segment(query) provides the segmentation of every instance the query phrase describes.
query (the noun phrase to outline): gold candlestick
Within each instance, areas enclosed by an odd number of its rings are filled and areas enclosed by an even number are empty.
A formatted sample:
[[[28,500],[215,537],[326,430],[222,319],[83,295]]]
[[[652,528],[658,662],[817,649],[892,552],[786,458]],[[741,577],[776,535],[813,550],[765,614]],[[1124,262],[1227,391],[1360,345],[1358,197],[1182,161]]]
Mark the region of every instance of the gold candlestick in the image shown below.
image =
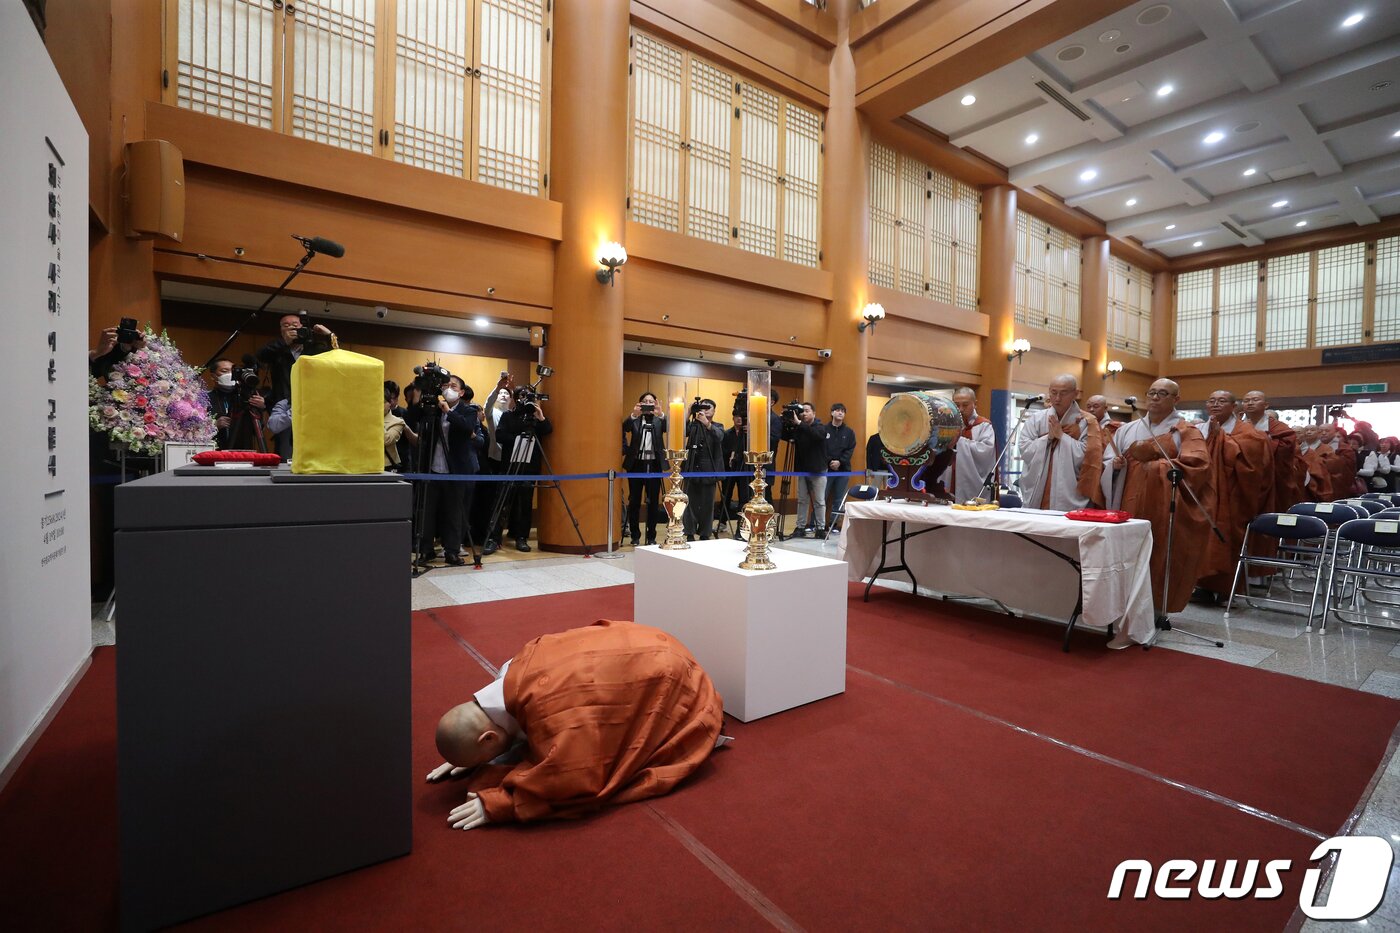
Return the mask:
[[[666,449],[666,456],[672,470],[667,479],[667,491],[663,497],[663,503],[668,519],[665,537],[659,548],[668,550],[689,548],[683,525],[683,515],[688,506],[688,496],[681,488],[682,481],[681,468],[686,456],[686,450],[674,450]]]
[[[746,461],[754,467],[754,478],[751,484],[753,495],[744,506],[743,513],[748,525],[747,557],[739,565],[740,569],[759,570],[774,569],[776,565],[769,559],[769,528],[776,515],[775,507],[764,498],[763,492],[767,485],[764,480],[764,467],[773,461],[773,453],[769,451],[751,451],[746,454]]]

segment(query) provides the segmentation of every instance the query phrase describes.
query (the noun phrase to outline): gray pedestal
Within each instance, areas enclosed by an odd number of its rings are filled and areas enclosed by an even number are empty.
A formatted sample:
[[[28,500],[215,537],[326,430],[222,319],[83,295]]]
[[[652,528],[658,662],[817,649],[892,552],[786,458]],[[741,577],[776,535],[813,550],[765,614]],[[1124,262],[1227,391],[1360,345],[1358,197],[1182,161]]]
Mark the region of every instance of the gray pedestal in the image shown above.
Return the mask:
[[[126,930],[163,926],[410,852],[411,845],[410,599],[409,578],[411,487],[404,483],[273,484],[268,477],[179,477],[164,473],[121,486],[116,491],[116,571],[120,610],[117,656],[121,913]]]

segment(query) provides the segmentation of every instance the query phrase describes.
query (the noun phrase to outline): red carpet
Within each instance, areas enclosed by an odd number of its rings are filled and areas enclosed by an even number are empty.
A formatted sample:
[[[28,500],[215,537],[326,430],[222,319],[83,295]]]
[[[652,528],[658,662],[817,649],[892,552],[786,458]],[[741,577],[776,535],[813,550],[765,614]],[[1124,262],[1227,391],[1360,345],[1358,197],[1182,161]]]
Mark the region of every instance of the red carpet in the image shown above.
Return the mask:
[[[603,617],[631,617],[631,587],[617,588],[443,609],[414,614],[414,775],[419,788],[413,854],[197,921],[203,928],[474,929],[868,929],[1009,925],[1056,929],[1280,929],[1292,914],[1311,837],[991,721],[951,704],[959,704],[1332,833],[1364,792],[1400,713],[1395,701],[1173,652],[1106,652],[1099,638],[1081,638],[1069,656],[1058,652],[1055,630],[887,592],[851,602],[848,693],[751,724],[725,722],[738,744],[715,755],[694,779],[669,797],[616,809],[580,822],[451,832],[444,821],[461,788],[420,783],[436,761],[431,734],[438,715],[488,679],[458,638],[498,665],[531,637]],[[85,678],[0,798],[0,915],[11,929],[112,929],[116,919],[114,651],[101,648]],[[1293,858],[1285,896],[1271,901],[1106,901],[1113,866],[1125,858]]]

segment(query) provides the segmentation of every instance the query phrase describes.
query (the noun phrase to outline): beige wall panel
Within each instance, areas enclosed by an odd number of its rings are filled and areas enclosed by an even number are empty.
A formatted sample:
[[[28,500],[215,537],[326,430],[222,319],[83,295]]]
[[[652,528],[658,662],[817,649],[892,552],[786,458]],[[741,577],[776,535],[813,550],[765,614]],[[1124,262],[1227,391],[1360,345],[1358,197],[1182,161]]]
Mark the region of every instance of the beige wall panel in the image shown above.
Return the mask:
[[[1019,363],[1012,363],[1012,391],[1018,392],[1043,393],[1051,380],[1062,374],[1070,374],[1083,384],[1084,378],[1085,362],[1081,359],[1043,350],[1034,350],[1024,356]]]
[[[670,317],[664,324],[713,334],[715,349],[746,349],[744,337],[797,347],[820,348],[824,325],[826,303],[811,297],[750,287],[742,284],[660,264],[638,261],[626,265],[625,318],[660,325],[664,314]]]
[[[888,317],[880,322],[870,343],[870,358],[908,364],[964,374],[974,380],[979,370],[982,338],[960,331],[954,331],[913,320]]]
[[[289,267],[302,253],[289,234],[325,236],[347,248],[343,259],[320,256],[312,262],[317,272],[373,283],[385,283],[483,297],[494,287],[493,299],[551,307],[554,248],[552,241],[406,211],[393,207],[189,165],[187,180],[187,220],[182,252],[205,255],[217,260]],[[206,262],[209,282],[221,281],[221,261]],[[234,258],[236,246],[245,249],[242,258]]]

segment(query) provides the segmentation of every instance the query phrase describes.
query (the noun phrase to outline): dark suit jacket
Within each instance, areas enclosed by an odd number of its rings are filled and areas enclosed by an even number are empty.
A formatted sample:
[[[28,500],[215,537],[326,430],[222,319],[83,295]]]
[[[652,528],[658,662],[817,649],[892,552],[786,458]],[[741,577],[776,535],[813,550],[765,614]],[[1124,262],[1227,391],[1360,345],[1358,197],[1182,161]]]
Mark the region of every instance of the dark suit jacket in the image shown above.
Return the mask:
[[[447,412],[447,460],[450,473],[458,475],[472,475],[479,472],[479,454],[485,444],[485,432],[480,421],[480,409],[465,402],[460,402]],[[440,423],[441,417],[439,412],[438,417]]]
[[[517,406],[517,408],[503,412],[496,430],[497,439],[502,451],[502,462],[508,466],[517,436],[523,432],[525,420],[523,413],[525,406]],[[542,450],[540,444],[536,443],[529,468],[516,471],[522,473],[537,473],[542,459]],[[535,436],[541,439],[551,433],[554,428],[547,418],[535,422]]]
[[[643,432],[643,417],[633,418],[629,417],[622,420],[623,469],[629,472],[646,471],[639,457]],[[652,433],[652,445],[655,456],[652,468],[653,472],[665,471],[666,466],[665,451],[667,424],[667,417],[656,413],[651,427]]]

